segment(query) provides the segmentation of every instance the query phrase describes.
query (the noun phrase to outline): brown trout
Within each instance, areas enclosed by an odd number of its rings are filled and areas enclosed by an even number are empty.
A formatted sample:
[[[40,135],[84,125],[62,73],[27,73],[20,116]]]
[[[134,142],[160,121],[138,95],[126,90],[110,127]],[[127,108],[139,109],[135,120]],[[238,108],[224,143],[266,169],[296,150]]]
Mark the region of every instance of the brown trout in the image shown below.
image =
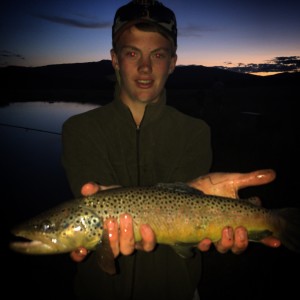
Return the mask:
[[[133,218],[135,239],[137,241],[141,239],[139,228],[141,224],[149,224],[155,232],[158,243],[170,245],[179,255],[186,257],[192,254],[192,248],[205,238],[210,238],[213,242],[220,239],[222,229],[226,226],[236,227],[243,226],[247,229],[249,240],[258,242],[263,238],[271,235],[281,240],[282,244],[292,251],[300,252],[300,210],[296,208],[268,209],[253,204],[250,199],[235,199],[205,194],[182,183],[160,184],[150,187],[138,187],[118,188],[102,191],[92,196],[84,197],[65,202],[13,228],[12,233],[16,236],[24,238],[30,241],[17,241],[10,244],[12,250],[26,254],[54,254],[70,252],[81,246],[91,250],[99,251],[98,260],[103,270],[111,274],[115,272],[112,253],[108,240],[108,235],[103,228],[104,221],[108,217],[118,218],[121,213],[130,213]],[[112,264],[106,261],[112,259]]]

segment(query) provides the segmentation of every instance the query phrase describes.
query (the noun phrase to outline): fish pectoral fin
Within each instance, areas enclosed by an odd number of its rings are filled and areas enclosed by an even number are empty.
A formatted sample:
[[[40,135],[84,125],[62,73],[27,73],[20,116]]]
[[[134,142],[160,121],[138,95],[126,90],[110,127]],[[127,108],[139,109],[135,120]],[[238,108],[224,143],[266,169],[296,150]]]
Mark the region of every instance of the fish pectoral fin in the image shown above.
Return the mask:
[[[97,261],[101,269],[105,272],[111,275],[117,274],[116,273],[116,268],[114,256],[112,250],[110,246],[109,238],[107,230],[103,230],[103,233],[101,241],[97,246],[96,249],[96,253]]]
[[[183,258],[189,258],[193,257],[194,253],[193,250],[195,246],[195,244],[183,243],[177,243],[171,246],[178,255]]]

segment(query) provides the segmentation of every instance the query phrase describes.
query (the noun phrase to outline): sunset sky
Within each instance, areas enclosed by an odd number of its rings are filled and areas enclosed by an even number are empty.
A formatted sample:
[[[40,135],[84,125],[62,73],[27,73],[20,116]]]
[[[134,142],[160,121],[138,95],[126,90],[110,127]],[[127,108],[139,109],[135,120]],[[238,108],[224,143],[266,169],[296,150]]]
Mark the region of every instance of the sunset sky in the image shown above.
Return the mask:
[[[300,1],[288,0],[254,0],[250,1],[222,0],[201,1],[197,0],[164,0],[163,3],[174,11],[177,17],[178,27],[178,65],[187,65],[192,64],[208,66],[239,67],[247,67],[268,66],[275,64],[287,66],[292,70],[300,66]],[[111,26],[116,9],[129,1],[120,0],[45,0],[41,1],[29,0],[6,0],[1,4],[0,21],[0,66],[14,65],[25,66],[40,66],[52,64],[89,62],[110,59],[109,53],[111,46]]]

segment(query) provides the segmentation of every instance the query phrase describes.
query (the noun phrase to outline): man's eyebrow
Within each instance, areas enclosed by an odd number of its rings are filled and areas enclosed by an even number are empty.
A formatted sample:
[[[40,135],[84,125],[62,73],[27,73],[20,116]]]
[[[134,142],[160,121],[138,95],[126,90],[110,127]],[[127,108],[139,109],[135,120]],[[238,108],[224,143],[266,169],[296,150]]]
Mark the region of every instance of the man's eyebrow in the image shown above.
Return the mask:
[[[121,50],[126,49],[134,50],[137,51],[141,52],[141,49],[138,48],[134,46],[129,45],[125,45],[121,47]],[[161,47],[157,48],[151,51],[151,53],[159,52],[160,51],[171,52],[171,49],[169,48],[164,47]]]
[[[155,49],[152,51],[150,52],[159,52],[160,51],[171,52],[171,49],[169,48],[164,47],[160,47],[160,48]]]
[[[126,49],[134,50],[138,51],[142,51],[141,50],[133,46],[129,45],[125,45],[121,47],[121,50]]]

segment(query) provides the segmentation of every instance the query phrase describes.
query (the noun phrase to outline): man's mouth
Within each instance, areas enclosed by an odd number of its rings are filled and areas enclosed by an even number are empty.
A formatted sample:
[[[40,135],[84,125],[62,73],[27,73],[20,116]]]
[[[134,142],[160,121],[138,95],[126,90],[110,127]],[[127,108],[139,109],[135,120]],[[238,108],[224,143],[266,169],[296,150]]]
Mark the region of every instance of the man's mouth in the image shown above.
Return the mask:
[[[152,86],[153,84],[153,80],[137,80],[137,82],[138,86],[144,88],[148,88]]]

